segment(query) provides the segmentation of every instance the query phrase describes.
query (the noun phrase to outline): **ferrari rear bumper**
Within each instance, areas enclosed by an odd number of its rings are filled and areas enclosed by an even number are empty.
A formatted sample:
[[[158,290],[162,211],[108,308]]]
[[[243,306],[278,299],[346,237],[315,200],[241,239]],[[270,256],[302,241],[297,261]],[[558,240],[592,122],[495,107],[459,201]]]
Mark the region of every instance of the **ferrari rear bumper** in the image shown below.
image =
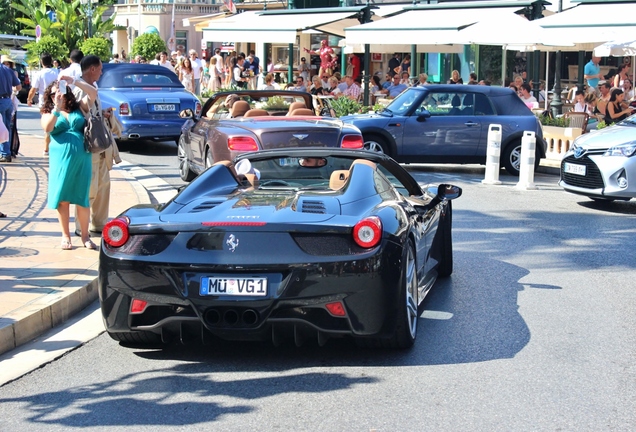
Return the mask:
[[[234,266],[213,266],[173,265],[115,259],[103,254],[100,261],[99,290],[102,313],[108,332],[124,332],[147,331],[159,334],[183,335],[184,327],[197,328],[225,339],[262,340],[271,338],[273,329],[289,329],[294,335],[298,328],[311,329],[325,335],[381,336],[390,334],[394,330],[398,305],[402,247],[392,242],[386,242],[370,254],[343,261],[297,264]],[[211,275],[232,278],[267,279],[266,295],[211,295],[201,286]],[[130,312],[133,299],[142,300],[143,311]],[[343,310],[335,314],[328,306],[341,303]]]

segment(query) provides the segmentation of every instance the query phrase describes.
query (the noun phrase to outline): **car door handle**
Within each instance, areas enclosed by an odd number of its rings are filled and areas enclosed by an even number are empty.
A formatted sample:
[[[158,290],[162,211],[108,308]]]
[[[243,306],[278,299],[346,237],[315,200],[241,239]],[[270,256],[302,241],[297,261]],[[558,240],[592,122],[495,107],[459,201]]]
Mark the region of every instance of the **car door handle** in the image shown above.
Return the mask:
[[[469,127],[474,126],[479,126],[479,123],[469,121],[469,122],[464,123],[465,125]]]

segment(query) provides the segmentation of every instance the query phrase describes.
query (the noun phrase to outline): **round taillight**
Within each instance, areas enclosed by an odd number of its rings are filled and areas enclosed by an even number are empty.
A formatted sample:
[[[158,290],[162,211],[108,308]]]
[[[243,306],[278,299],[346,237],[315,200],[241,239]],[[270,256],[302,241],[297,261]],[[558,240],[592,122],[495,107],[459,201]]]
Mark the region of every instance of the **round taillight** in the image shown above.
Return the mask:
[[[354,226],[353,233],[354,241],[360,246],[364,248],[370,248],[375,246],[380,242],[382,234],[382,227],[381,220],[375,216],[368,217],[360,221]]]
[[[125,244],[129,237],[128,225],[128,221],[122,218],[118,218],[112,220],[105,225],[102,235],[104,240],[109,246],[114,247],[119,247]]]

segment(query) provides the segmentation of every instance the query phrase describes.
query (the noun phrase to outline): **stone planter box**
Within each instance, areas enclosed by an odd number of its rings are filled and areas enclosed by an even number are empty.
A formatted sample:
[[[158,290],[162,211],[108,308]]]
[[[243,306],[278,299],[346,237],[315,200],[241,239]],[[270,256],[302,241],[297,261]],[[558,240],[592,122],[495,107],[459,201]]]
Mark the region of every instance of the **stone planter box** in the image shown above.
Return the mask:
[[[547,145],[546,157],[549,159],[559,160],[560,161],[568,150],[575,139],[582,134],[581,128],[573,128],[567,127],[567,128],[552,126],[543,126],[543,135]]]

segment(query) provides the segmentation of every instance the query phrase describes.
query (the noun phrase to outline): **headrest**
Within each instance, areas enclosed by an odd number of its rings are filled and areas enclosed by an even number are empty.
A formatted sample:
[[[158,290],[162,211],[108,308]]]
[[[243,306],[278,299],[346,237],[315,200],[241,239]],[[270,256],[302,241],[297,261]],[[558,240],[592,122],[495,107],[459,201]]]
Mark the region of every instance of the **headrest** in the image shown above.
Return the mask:
[[[347,180],[349,176],[349,170],[336,170],[331,173],[330,180],[329,186],[331,190],[338,190],[343,187]]]
[[[315,114],[311,109],[305,108],[300,108],[296,109],[290,113],[290,116],[315,116]]]
[[[262,109],[251,109],[245,113],[244,118],[254,117],[263,116],[268,116],[269,114],[266,110]]]
[[[292,102],[289,107],[288,114],[289,115],[291,115],[292,112],[297,109],[303,108],[307,108],[304,102]]]
[[[235,117],[243,116],[246,112],[250,110],[250,106],[248,102],[243,100],[238,100],[232,105],[231,112],[232,117],[237,118]]]

